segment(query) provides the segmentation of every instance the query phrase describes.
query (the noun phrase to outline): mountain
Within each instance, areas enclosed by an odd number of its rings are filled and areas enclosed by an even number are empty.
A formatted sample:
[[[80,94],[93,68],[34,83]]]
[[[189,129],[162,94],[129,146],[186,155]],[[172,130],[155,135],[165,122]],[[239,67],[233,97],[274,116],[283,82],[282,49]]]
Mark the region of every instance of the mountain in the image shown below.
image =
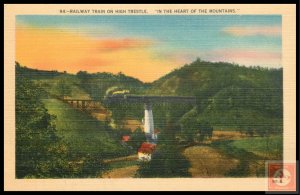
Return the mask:
[[[213,63],[197,59],[197,60],[171,72],[151,83],[145,83],[135,78],[127,76],[122,73],[117,74],[105,73],[88,73],[82,70],[75,75],[64,73],[60,73],[56,71],[43,71],[25,68],[17,64],[18,74],[27,77],[39,82],[41,87],[45,89],[53,96],[69,96],[73,98],[89,98],[97,100],[101,100],[111,88],[116,88],[129,90],[133,94],[170,95],[179,95],[183,96],[188,95],[196,96],[197,100],[197,106],[191,110],[189,106],[170,105],[164,107],[160,106],[154,106],[155,121],[164,121],[163,116],[167,114],[172,116],[176,116],[176,121],[180,117],[194,116],[197,120],[208,121],[216,129],[228,128],[231,129],[257,129],[267,127],[273,129],[282,129],[283,107],[283,80],[282,69],[270,69],[258,67],[245,67],[234,64],[222,62]],[[135,106],[118,105],[111,109],[119,113],[114,115],[120,119],[130,114],[131,117],[140,118],[143,114],[141,106]]]
[[[149,86],[148,84],[145,84],[141,81],[135,78],[127,76],[122,73],[115,74],[103,72],[104,73],[88,73],[85,71],[80,71],[76,74],[70,74],[66,72],[51,71],[41,70],[34,69],[23,66],[16,62],[16,75],[19,77],[23,77],[28,78],[34,81],[43,89],[47,91],[52,96],[57,97],[66,96],[70,98],[76,98],[100,100],[105,96],[107,90],[111,88],[128,89],[132,93],[139,93]]]
[[[40,79],[54,79],[52,78],[65,74],[54,70],[52,71],[40,70],[36,69],[28,68],[25,66],[20,65],[17,61],[16,63],[16,72],[17,76],[25,77],[28,78],[37,80]]]
[[[215,63],[198,60],[173,71],[152,83],[152,87],[146,92],[150,94],[181,95],[192,95],[197,97],[197,109],[190,112],[197,116],[198,120],[204,120],[208,121],[214,125],[214,127],[237,128],[262,128],[262,126],[282,127],[283,99],[283,82],[282,69],[270,69],[258,67],[245,67],[233,64],[221,62]]]
[[[109,89],[125,89],[134,94],[142,93],[143,90],[148,87],[148,85],[137,79],[129,76],[127,76],[122,73],[115,74],[103,72],[104,73],[88,73],[85,71],[79,71],[76,76],[80,80],[80,84],[81,88],[86,90],[91,96],[93,99],[100,100],[104,97]]]

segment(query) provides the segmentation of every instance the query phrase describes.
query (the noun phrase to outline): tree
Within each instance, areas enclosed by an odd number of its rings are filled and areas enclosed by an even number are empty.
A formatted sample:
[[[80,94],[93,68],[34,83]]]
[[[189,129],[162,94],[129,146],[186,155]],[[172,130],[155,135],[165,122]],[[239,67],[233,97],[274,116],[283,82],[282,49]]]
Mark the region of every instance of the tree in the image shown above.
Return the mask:
[[[17,63],[16,68],[16,149],[16,178],[59,178],[82,177],[97,177],[106,167],[103,163],[103,155],[93,156],[86,154],[77,154],[69,150],[68,146],[56,133],[56,128],[54,122],[55,116],[50,115],[41,100],[42,94],[46,93],[28,78],[24,76]]]
[[[164,144],[166,145],[161,145],[153,155],[153,156],[150,162],[142,162],[140,168],[137,173],[138,177],[158,177],[162,178],[179,177],[189,177],[190,175],[188,171],[188,169],[190,165],[188,160],[178,151],[179,149],[174,145],[170,145]]]
[[[196,108],[194,108],[183,116],[180,121],[182,126],[182,133],[187,140],[188,142],[192,142],[196,141],[194,140],[197,136],[199,137],[199,141],[204,141],[204,140],[212,137],[213,132],[213,128],[212,126],[207,120],[201,119],[198,118],[198,112]]]
[[[200,137],[200,141],[204,141],[204,140],[212,137],[213,132],[213,128],[210,124],[209,122],[205,121],[196,121],[198,122],[199,130]]]
[[[128,140],[128,145],[132,146],[133,148],[137,150],[140,146],[142,143],[146,141],[146,138],[144,133],[141,128],[137,128],[131,135],[129,141]]]
[[[196,134],[197,134],[200,128],[200,124],[197,120],[197,111],[198,110],[194,109],[184,115],[181,119],[180,122],[182,127],[181,130],[182,135],[183,135],[188,142],[193,142]]]
[[[41,91],[29,80],[23,77],[17,71],[16,78],[16,178],[33,177],[41,178],[46,177],[62,177],[69,172],[68,164],[66,160],[67,152],[67,147],[60,140],[56,133],[55,127],[52,123],[52,116],[47,113],[47,111],[40,100]]]

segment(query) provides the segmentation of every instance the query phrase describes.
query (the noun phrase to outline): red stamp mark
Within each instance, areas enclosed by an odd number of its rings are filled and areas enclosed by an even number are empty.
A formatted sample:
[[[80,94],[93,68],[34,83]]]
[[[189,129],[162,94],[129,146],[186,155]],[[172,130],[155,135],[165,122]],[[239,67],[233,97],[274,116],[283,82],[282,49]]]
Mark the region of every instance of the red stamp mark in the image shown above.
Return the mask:
[[[270,163],[272,162],[268,163],[268,190],[271,191],[296,191],[296,164],[294,163]]]

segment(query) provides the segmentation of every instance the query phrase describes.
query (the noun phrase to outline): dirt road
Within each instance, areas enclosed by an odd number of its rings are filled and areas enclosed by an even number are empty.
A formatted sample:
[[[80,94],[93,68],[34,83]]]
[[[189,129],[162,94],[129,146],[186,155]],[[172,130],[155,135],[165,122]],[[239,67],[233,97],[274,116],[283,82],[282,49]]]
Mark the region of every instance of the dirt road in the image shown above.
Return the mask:
[[[183,153],[190,162],[191,163],[191,167],[189,169],[190,174],[191,172],[192,177],[224,177],[225,173],[234,168],[238,165],[239,161],[240,160],[230,158],[222,154],[215,149],[208,146],[193,146],[186,149],[185,149]]]
[[[129,166],[127,167],[114,169],[103,174],[102,177],[103,178],[133,178],[135,174],[139,167],[136,165],[132,166]]]

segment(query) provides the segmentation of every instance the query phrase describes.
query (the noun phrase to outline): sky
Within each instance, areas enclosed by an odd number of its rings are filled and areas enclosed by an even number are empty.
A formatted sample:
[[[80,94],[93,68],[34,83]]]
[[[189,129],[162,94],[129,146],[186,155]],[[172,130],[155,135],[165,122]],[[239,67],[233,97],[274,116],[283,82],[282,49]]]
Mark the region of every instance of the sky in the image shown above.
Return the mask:
[[[203,60],[215,62],[231,62],[246,66],[259,66],[273,68],[281,68],[281,47],[282,43],[281,30],[281,15],[275,15],[198,15],[167,15],[103,16],[99,15],[89,16],[17,15],[16,20],[16,61],[25,66],[45,70],[51,70],[66,71],[70,73],[76,73],[81,70],[89,72],[107,72],[116,73],[120,72],[139,79],[145,82],[150,82],[155,80],[175,69],[195,61],[198,57]]]

